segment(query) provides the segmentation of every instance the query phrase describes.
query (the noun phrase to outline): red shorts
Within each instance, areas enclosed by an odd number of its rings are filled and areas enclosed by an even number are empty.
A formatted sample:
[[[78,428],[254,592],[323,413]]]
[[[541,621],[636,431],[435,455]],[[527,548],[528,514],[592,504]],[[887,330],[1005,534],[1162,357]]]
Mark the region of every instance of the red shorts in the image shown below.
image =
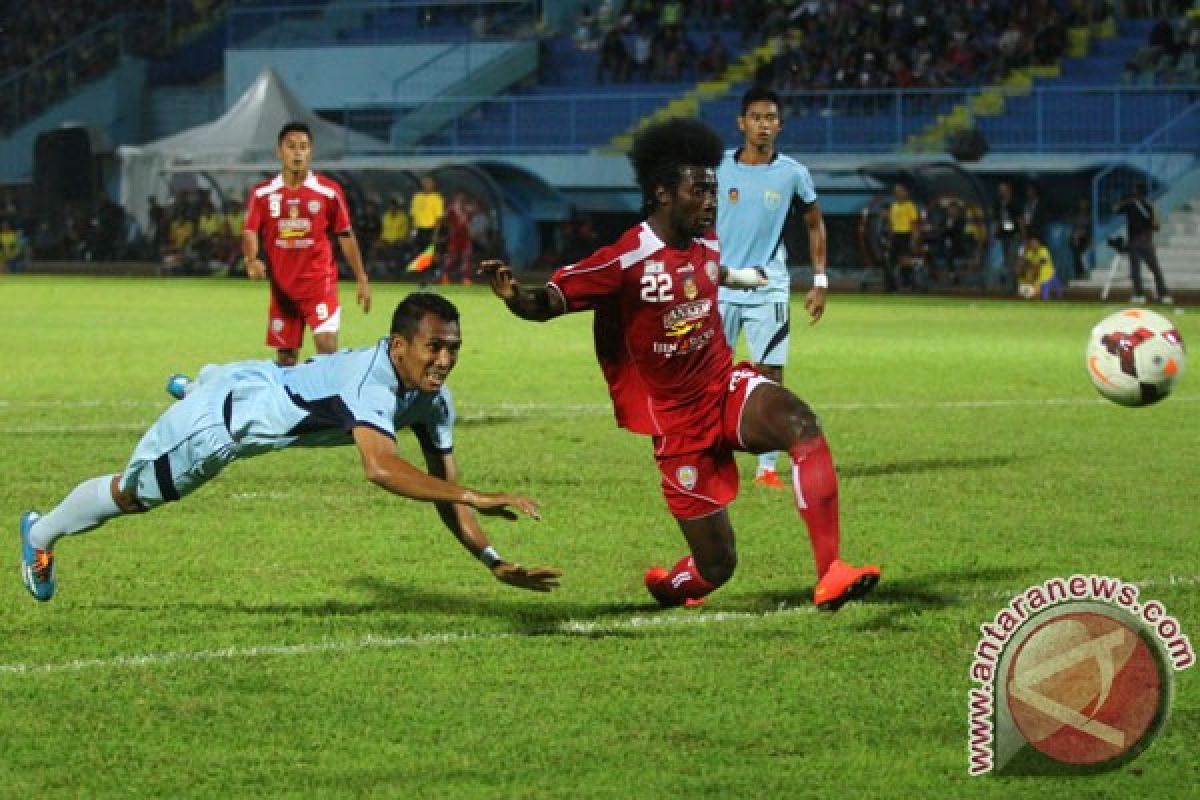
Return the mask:
[[[713,427],[705,430],[653,437],[656,461],[662,476],[662,490],[671,514],[680,519],[692,519],[710,515],[728,506],[737,497],[739,478],[733,452],[746,449],[740,434],[740,423],[745,404],[752,391],[768,379],[755,369],[751,363],[744,361],[734,366],[725,385],[714,394]]]
[[[305,324],[315,333],[337,333],[340,327],[340,310],[336,279],[332,278],[325,280],[315,281],[304,294],[298,296],[287,294],[272,283],[270,295],[269,320],[266,341],[268,346],[278,349],[298,349],[302,346]]]

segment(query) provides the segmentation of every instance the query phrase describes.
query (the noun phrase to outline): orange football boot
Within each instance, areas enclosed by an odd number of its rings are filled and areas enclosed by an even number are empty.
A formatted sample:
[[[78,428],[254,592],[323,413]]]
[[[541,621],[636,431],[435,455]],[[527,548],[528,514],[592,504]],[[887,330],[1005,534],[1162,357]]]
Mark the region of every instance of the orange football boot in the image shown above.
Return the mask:
[[[880,579],[881,571],[877,566],[869,565],[855,567],[840,560],[833,561],[826,573],[819,580],[814,591],[814,602],[819,610],[834,612],[838,610],[846,603],[866,596],[876,585]]]

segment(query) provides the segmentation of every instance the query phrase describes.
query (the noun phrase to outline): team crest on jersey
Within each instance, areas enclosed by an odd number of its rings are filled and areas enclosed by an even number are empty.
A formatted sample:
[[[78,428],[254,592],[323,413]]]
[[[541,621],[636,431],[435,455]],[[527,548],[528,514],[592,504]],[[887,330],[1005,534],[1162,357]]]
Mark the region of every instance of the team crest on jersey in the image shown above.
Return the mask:
[[[719,282],[719,266],[715,261],[710,260],[705,263],[705,271],[711,282],[715,283]]]
[[[289,204],[288,213],[290,218],[295,219],[299,217],[299,209],[296,205]]]
[[[698,471],[694,466],[686,465],[678,468],[676,472],[676,477],[679,483],[687,490],[692,490],[696,485],[698,478]]]
[[[682,282],[684,295],[688,301],[693,300],[699,295],[699,290],[694,277],[689,275],[689,276],[684,277]]]
[[[778,209],[780,206],[782,198],[781,193],[771,190],[764,191],[763,199],[765,208],[772,211]]]
[[[739,190],[735,187],[730,187],[727,193],[727,198],[731,204],[736,204],[739,199]]]
[[[320,201],[315,199],[311,199],[308,203],[308,211],[312,214],[316,214],[320,211],[321,207]]]

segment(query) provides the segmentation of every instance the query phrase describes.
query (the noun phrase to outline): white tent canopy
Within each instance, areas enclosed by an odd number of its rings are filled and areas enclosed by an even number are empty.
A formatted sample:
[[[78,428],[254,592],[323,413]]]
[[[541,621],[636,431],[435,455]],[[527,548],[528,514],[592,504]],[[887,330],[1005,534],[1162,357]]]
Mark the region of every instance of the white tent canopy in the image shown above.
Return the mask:
[[[312,131],[315,162],[320,166],[342,159],[348,150],[360,153],[383,150],[385,145],[373,138],[327,121],[306,108],[271,68],[264,68],[250,88],[218,119],[141,146],[123,146],[118,149],[121,166],[120,202],[145,227],[148,198],[164,194],[166,186],[163,177],[175,172],[226,169],[277,169],[276,138],[283,125],[292,121],[304,122]]]

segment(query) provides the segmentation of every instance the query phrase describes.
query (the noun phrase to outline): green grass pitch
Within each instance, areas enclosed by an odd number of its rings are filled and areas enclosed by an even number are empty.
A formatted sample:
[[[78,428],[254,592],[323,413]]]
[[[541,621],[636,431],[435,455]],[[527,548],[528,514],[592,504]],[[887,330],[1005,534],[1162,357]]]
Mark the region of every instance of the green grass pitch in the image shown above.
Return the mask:
[[[1200,669],[1178,673],[1172,718],[1152,749],[1120,771],[1084,779],[967,777],[966,691],[978,631],[1016,592],[1052,577],[1097,573],[1140,583],[1200,644],[1200,373],[1196,358],[1175,395],[1153,408],[1126,410],[1097,398],[1084,373],[1083,350],[1090,327],[1117,306],[832,295],[825,321],[808,328],[797,296],[787,385],[819,410],[840,468],[845,558],[882,564],[884,579],[870,600],[829,616],[811,612],[812,559],[804,529],[788,497],[745,484],[731,512],[738,534],[739,572],[699,610],[656,611],[640,583],[645,567],[673,563],[685,549],[660,495],[648,441],[614,428],[584,315],[535,325],[515,320],[481,287],[447,290],[463,311],[464,348],[451,382],[461,414],[455,448],[468,486],[526,492],[543,502],[544,521],[488,522],[489,535],[507,558],[564,569],[563,588],[551,596],[523,593],[495,582],[442,528],[432,507],[395,498],[365,482],[353,448],[287,452],[239,463],[188,500],[61,543],[58,595],[46,606],[29,599],[18,578],[18,513],[52,506],[81,479],[121,469],[141,432],[166,407],[165,376],[213,362],[264,357],[265,286],[250,282],[12,277],[0,279],[0,517],[10,537],[0,562],[0,797],[741,798],[866,797],[1193,797],[1200,780]],[[342,345],[366,346],[382,335],[405,286],[377,285],[373,312],[344,308]],[[1175,317],[1186,342],[1200,344],[1199,312]],[[414,440],[401,435],[401,453],[420,460]]]

